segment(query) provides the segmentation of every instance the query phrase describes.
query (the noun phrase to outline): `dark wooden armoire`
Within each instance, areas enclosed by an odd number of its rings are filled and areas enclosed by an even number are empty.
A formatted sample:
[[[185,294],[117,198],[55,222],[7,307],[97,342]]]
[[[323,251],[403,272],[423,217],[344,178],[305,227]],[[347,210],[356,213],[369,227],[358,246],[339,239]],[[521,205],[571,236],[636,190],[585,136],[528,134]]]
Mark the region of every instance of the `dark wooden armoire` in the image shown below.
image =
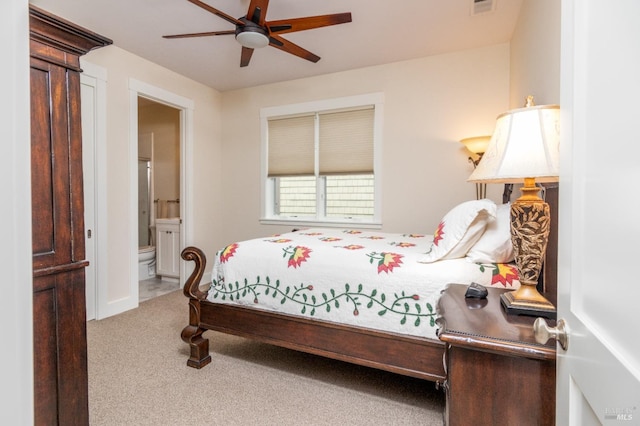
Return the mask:
[[[111,44],[110,40],[70,23],[36,7],[30,6],[31,161],[33,277],[34,391],[35,423],[39,425],[88,425],[88,391],[86,338],[85,259],[83,187],[80,92],[80,56],[95,48]]]

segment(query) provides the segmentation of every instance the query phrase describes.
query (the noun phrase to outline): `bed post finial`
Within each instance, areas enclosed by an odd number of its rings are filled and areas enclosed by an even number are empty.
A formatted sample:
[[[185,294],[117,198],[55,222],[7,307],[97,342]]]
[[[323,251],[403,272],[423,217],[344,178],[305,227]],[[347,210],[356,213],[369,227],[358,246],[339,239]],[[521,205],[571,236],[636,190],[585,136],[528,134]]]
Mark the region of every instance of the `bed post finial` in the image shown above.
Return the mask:
[[[198,288],[206,266],[206,258],[203,252],[199,249],[195,247],[188,247],[183,250],[181,255],[184,260],[195,261],[195,269],[185,283],[183,291],[185,296],[189,298],[189,324],[182,331],[181,336],[182,340],[190,346],[190,357],[187,362],[187,365],[198,369],[203,367],[211,362],[211,357],[209,353],[209,340],[201,336],[207,329],[200,327],[201,313],[201,308],[200,304],[206,297],[206,293]]]
[[[200,284],[206,265],[206,258],[202,250],[191,246],[186,248],[182,251],[181,255],[184,260],[195,262],[195,268],[185,283],[183,291],[186,297],[202,300],[206,298],[206,292],[201,291],[199,288]]]

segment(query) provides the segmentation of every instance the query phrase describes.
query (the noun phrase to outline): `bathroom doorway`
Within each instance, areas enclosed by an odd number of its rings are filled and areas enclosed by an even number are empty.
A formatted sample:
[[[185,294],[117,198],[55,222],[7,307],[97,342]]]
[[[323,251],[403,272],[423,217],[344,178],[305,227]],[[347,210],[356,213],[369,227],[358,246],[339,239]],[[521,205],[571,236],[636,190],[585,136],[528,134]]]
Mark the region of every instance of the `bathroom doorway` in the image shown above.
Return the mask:
[[[181,133],[181,111],[176,108],[139,96],[138,101],[138,261],[139,302],[179,289],[180,267],[180,241],[179,237],[181,218],[180,210],[181,151],[180,147]],[[165,224],[174,224],[173,228],[167,228]]]
[[[178,289],[181,283],[184,283],[189,271],[180,257],[180,252],[193,237],[193,213],[191,208],[193,172],[193,128],[194,104],[193,100],[142,81],[130,77],[129,84],[130,125],[129,130],[129,247],[130,251],[129,286],[129,296],[110,303],[119,312],[134,308],[147,297],[144,293],[141,300],[140,289],[140,263],[138,221],[138,138],[140,134],[153,133],[153,163],[151,167],[154,179],[152,200],[177,200],[168,214],[174,215],[175,230],[163,236],[172,236],[171,241],[173,247],[167,251],[176,262],[174,275],[179,275],[170,282],[161,283],[171,285],[171,289]],[[177,132],[179,144],[173,147],[170,155],[171,161],[176,161],[180,165],[173,168],[175,176],[170,180],[175,183],[168,185],[175,195],[163,195],[165,186],[158,182],[158,173],[162,165],[161,157],[160,134],[163,130],[149,130],[139,116],[144,114],[145,108],[159,108],[159,113],[170,111],[173,117],[178,117],[178,124],[172,124],[173,132]],[[156,279],[160,268],[159,262],[164,258],[162,254],[157,252],[159,246],[167,246],[153,240],[155,245]],[[155,218],[156,233],[150,230],[151,235],[158,235],[158,220],[168,220]],[[151,217],[156,208],[154,203],[154,208],[150,209]]]

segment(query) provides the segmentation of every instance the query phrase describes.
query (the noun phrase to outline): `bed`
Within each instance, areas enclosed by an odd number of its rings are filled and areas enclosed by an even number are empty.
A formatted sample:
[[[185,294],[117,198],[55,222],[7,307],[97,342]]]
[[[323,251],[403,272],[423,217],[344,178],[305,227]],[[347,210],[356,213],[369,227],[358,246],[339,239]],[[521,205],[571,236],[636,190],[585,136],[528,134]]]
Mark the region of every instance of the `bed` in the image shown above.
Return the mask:
[[[189,324],[183,329],[181,337],[190,347],[189,367],[201,368],[211,362],[208,339],[202,335],[207,329],[232,334],[292,349],[441,383],[446,377],[443,365],[444,344],[438,339],[435,306],[441,290],[451,282],[467,284],[474,281],[487,286],[516,289],[519,284],[516,266],[508,260],[510,243],[504,243],[507,204],[496,205],[488,200],[473,200],[454,207],[446,214],[433,234],[406,233],[396,234],[368,230],[315,228],[297,230],[278,235],[233,243],[216,252],[210,288],[204,290],[199,286],[207,264],[203,251],[193,246],[183,249],[182,257],[195,263],[194,271],[185,283],[184,293],[189,299]],[[555,289],[557,233],[553,225],[539,289],[555,301]],[[547,187],[546,196],[555,217],[557,213],[557,187]],[[492,244],[487,252],[487,241]]]

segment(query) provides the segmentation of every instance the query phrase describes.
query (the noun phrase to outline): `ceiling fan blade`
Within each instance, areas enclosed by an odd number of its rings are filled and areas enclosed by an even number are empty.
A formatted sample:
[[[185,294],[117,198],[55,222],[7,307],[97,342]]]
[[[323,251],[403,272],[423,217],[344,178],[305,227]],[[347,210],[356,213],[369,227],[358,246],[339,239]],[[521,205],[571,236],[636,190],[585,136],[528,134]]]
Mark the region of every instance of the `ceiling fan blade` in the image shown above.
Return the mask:
[[[271,34],[270,39],[270,46],[277,48],[283,51],[294,55],[312,62],[318,62],[321,58],[318,56],[287,40],[276,35]]]
[[[199,0],[187,0],[190,2],[216,15],[236,25],[244,25],[243,22],[217,9],[216,9],[209,5]]]
[[[180,34],[172,35],[165,35],[161,37],[169,39],[182,38],[197,37],[210,36],[235,34],[235,30],[228,30],[224,31],[203,32],[197,33]]]
[[[281,34],[317,28],[351,22],[352,20],[351,13],[340,13],[338,14],[326,15],[280,20],[267,22],[266,24],[270,32]]]
[[[249,63],[254,50],[253,48],[248,48],[243,46],[242,49],[240,67],[244,67],[248,66]]]
[[[269,4],[269,0],[251,0],[246,17],[249,20],[261,26],[264,26],[267,10]]]

